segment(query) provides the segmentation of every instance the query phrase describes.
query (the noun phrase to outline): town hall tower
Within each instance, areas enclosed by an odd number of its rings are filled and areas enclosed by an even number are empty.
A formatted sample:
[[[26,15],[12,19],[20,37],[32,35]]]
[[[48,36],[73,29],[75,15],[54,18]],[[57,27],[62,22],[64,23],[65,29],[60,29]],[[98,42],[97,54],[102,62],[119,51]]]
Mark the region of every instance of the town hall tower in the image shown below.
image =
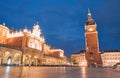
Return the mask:
[[[90,10],[88,10],[88,14],[87,19],[85,26],[85,34],[86,48],[86,57],[88,66],[93,66],[94,65],[95,66],[102,65],[101,54],[100,56],[99,46],[98,37],[98,33],[96,29],[97,29],[97,26],[94,20],[91,15]]]

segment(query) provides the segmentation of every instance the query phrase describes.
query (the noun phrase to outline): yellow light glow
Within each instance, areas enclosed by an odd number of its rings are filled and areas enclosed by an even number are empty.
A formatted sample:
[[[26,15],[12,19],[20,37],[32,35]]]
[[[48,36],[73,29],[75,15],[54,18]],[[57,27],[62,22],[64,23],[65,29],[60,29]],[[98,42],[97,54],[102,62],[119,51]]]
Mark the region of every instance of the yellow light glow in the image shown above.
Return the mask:
[[[90,32],[94,30],[93,28],[89,28],[89,30]]]

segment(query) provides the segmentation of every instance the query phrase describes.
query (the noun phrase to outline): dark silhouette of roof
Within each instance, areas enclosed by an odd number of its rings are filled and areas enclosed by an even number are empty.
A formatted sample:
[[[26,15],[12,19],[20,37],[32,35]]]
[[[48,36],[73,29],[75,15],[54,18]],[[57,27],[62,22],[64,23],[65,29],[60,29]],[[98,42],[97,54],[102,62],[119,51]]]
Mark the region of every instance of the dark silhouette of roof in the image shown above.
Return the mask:
[[[109,52],[120,52],[120,50],[103,50],[102,53]]]
[[[72,54],[77,54],[84,53],[87,51],[85,50],[80,50],[79,52],[75,53]]]

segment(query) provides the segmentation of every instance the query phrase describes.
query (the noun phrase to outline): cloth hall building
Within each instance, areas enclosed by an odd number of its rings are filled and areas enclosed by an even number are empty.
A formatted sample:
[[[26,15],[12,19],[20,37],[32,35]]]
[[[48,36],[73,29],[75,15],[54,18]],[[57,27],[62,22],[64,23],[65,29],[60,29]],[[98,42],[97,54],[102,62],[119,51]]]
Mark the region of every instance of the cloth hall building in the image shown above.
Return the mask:
[[[32,30],[28,30],[27,28],[22,29],[24,30],[14,31],[13,29],[9,29],[6,25],[5,27],[5,23],[4,23],[0,25],[0,65],[4,64],[7,65],[5,64],[10,64],[21,65],[19,64],[26,65],[37,65],[44,64],[44,65],[49,63],[50,65],[61,64],[65,63],[64,52],[62,49],[54,49],[50,47],[52,46],[47,45],[45,41],[45,39],[42,35],[41,30],[38,24],[39,23],[35,24],[34,25]],[[48,60],[50,61],[47,61]]]

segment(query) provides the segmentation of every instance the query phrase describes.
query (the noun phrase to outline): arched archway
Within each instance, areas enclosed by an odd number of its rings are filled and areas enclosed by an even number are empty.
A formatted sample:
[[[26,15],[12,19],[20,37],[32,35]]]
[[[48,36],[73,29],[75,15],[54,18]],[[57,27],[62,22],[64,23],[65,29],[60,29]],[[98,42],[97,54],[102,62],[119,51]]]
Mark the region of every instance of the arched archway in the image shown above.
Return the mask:
[[[22,65],[28,66],[32,63],[30,63],[31,57],[30,55],[24,55],[23,58],[23,62],[24,64]]]
[[[3,58],[2,63],[4,65],[11,65],[12,63],[12,59],[11,55],[9,51],[7,51],[3,54]]]
[[[11,65],[12,63],[12,59],[10,55],[7,59],[6,63],[7,65]]]
[[[14,65],[20,65],[21,63],[21,55],[18,53],[16,53],[13,58],[12,63]]]

